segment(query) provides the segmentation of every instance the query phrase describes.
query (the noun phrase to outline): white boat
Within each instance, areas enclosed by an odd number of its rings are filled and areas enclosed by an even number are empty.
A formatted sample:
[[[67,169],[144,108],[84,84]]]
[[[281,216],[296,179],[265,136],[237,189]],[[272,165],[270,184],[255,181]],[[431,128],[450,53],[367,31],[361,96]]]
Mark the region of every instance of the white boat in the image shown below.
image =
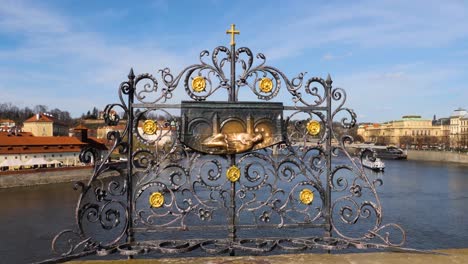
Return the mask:
[[[379,171],[383,171],[385,167],[385,165],[383,161],[382,162],[380,158],[376,158],[375,161],[372,161],[366,158],[365,157],[362,161],[362,164],[363,166],[373,170]]]

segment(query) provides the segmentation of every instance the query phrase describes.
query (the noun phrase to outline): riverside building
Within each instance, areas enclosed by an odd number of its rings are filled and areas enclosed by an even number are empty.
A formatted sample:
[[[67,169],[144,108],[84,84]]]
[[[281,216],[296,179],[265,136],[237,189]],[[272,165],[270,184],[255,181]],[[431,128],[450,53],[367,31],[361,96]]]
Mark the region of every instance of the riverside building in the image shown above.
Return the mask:
[[[95,155],[94,159],[98,159],[105,155],[107,150],[102,141],[87,136],[87,128],[80,126],[74,129],[77,131],[74,137],[62,136],[52,137],[54,136],[35,136],[30,132],[22,132],[16,133],[0,132],[0,170],[8,170],[31,169],[51,167],[72,166],[82,165],[79,159],[79,155],[82,149],[89,146],[95,150]]]
[[[68,136],[68,126],[51,115],[44,113],[39,113],[35,115],[24,121],[23,126],[23,131],[32,133],[35,136]]]
[[[468,148],[468,111],[462,108],[458,108],[451,114],[450,119],[450,144],[455,148]]]
[[[365,142],[371,142],[384,145],[393,145],[405,148],[423,148],[434,147],[445,148],[451,146],[451,137],[452,121],[447,118],[435,119],[425,119],[418,115],[405,115],[401,119],[378,124],[369,124],[359,125],[357,133],[363,138]]]

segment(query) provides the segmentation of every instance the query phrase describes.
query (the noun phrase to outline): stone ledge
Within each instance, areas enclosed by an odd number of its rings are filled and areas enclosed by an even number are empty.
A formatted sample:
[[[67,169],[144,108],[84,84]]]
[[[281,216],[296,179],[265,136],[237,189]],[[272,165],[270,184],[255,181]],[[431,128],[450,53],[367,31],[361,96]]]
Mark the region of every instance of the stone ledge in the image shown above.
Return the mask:
[[[184,258],[148,259],[118,260],[98,260],[76,261],[68,262],[75,264],[97,264],[120,263],[143,264],[149,263],[152,264],[184,264],[188,263],[193,264],[245,264],[249,263],[266,264],[303,263],[312,263],[316,264],[327,263],[350,264],[387,264],[391,263],[406,264],[427,264],[425,263],[435,264],[468,263],[468,248],[464,249],[459,249],[439,250],[433,251],[443,254],[406,253],[380,252],[376,253],[361,253],[339,254],[291,254],[266,256],[216,257]]]

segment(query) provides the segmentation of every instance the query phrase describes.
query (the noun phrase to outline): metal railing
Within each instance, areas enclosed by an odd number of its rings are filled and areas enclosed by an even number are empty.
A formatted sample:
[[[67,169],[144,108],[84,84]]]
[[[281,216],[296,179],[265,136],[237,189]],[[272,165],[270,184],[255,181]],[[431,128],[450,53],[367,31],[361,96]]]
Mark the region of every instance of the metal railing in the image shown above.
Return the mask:
[[[265,55],[258,53],[255,58],[250,48],[242,47],[237,49],[233,36],[230,48],[222,46],[215,48],[211,54],[205,50],[200,53],[200,62],[189,66],[175,75],[167,68],[160,70],[157,77],[148,73],[135,75],[133,69],[118,90],[120,102],[108,105],[104,111],[107,125],[127,124],[123,133],[109,132],[108,139],[114,141],[108,155],[118,150],[128,159],[125,170],[105,163],[97,163],[92,176],[87,183],[77,182],[76,187],[81,193],[76,209],[76,229],[63,231],[54,238],[52,248],[60,256],[49,261],[58,262],[88,255],[106,255],[117,252],[125,256],[133,256],[146,253],[175,254],[198,252],[210,254],[265,253],[275,250],[300,251],[315,249],[330,250],[348,248],[385,248],[403,246],[405,239],[405,231],[397,224],[383,224],[381,203],[376,190],[382,183],[381,178],[370,178],[365,173],[359,157],[351,157],[344,146],[354,140],[349,136],[338,137],[333,128],[333,121],[339,121],[345,130],[356,124],[356,115],[351,109],[344,107],[347,95],[343,89],[333,87],[330,75],[326,80],[316,77],[306,79],[304,72],[291,79],[278,69],[267,64]],[[227,90],[229,110],[217,109],[209,99],[221,90]],[[191,99],[189,107],[184,108],[186,103],[169,103],[180,85]],[[241,89],[250,90],[258,105],[239,101],[238,94]],[[111,170],[119,171],[120,177],[108,180],[99,179],[101,174]],[[283,101],[272,110],[261,109],[276,98]],[[80,159],[87,162],[90,153],[83,152]],[[175,115],[173,109],[182,109],[182,116]],[[124,111],[126,118],[121,120],[118,111]],[[233,26],[229,34],[238,33]]]

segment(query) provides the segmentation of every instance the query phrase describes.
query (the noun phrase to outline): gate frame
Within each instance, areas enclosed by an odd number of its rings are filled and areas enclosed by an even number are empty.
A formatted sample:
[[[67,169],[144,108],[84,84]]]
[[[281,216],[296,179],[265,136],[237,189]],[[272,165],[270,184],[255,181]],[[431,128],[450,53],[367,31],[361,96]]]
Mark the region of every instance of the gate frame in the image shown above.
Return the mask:
[[[206,49],[200,53],[200,64],[190,65],[174,76],[167,67],[159,71],[161,83],[165,86],[158,93],[159,85],[157,78],[147,72],[136,76],[131,68],[127,80],[119,86],[120,103],[106,105],[104,117],[107,125],[112,126],[119,124],[120,118],[114,109],[120,107],[128,118],[123,132],[110,131],[107,138],[114,143],[104,160],[95,162],[93,174],[87,183],[77,182],[74,187],[81,192],[75,211],[76,230],[67,229],[56,235],[52,242],[52,250],[61,256],[43,262],[61,262],[90,255],[104,256],[117,252],[130,258],[137,255],[152,252],[166,254],[183,253],[200,248],[210,254],[228,253],[233,256],[236,251],[244,251],[250,254],[266,253],[276,248],[286,251],[299,251],[316,248],[329,251],[346,248],[399,248],[403,246],[406,238],[405,231],[397,224],[382,224],[382,210],[376,188],[383,183],[379,177],[371,181],[364,171],[361,162],[364,157],[364,152],[357,158],[350,156],[346,148],[354,139],[347,134],[339,138],[332,121],[344,112],[348,117],[341,118],[341,127],[348,129],[356,125],[356,115],[353,110],[343,107],[346,100],[346,92],[340,88],[333,88],[330,74],[326,80],[315,76],[304,82],[305,72],[290,80],[285,74],[276,68],[266,65],[266,58],[261,52],[255,57],[262,61],[253,67],[254,55],[247,46],[237,49],[234,36],[239,33],[233,24],[226,33],[231,35],[230,49],[220,45],[211,53],[212,65],[202,60],[210,54]],[[295,122],[290,117],[301,111],[317,118],[322,130],[317,145],[308,148],[306,142],[311,135],[309,130],[302,131],[303,146],[307,152],[312,149],[320,153],[311,159],[312,163],[324,158],[326,174],[325,185],[321,194],[323,223],[316,226],[325,229],[323,237],[283,237],[276,239],[237,239],[236,192],[236,181],[231,181],[229,193],[230,197],[228,230],[229,234],[227,240],[195,240],[177,241],[173,240],[139,241],[135,239],[136,207],[135,195],[136,161],[148,167],[161,164],[154,155],[141,156],[144,150],[134,150],[134,145],[145,140],[137,129],[143,115],[136,109],[180,109],[181,104],[167,104],[182,78],[186,93],[196,102],[205,100],[220,89],[228,89],[228,103],[237,104],[239,88],[249,87],[259,100],[269,101],[277,96],[283,80],[287,90],[292,97],[293,106],[284,106],[284,111],[296,111],[284,121],[286,128]],[[334,210],[343,201],[355,203],[347,206],[341,205],[337,218],[345,224],[353,225],[375,214],[375,225],[359,237],[352,237],[340,232],[333,215]],[[113,241],[105,242],[89,235],[83,222],[97,223],[103,231],[119,229]],[[116,164],[106,162],[116,148],[127,157],[126,171]],[[99,177],[110,171],[117,171],[124,182],[112,180],[106,187]],[[298,151],[294,149],[292,136],[285,133],[284,138],[287,150],[299,159]],[[87,163],[92,162],[93,150],[86,147],[80,154],[80,161]],[[342,153],[351,164],[334,166],[332,158]],[[361,196],[365,188],[375,201],[363,201],[359,204],[354,200]],[[204,89],[198,92],[193,88],[195,78],[203,78]],[[332,201],[332,192],[349,191],[348,195]],[[266,77],[274,86],[263,91],[260,83]],[[236,154],[228,154],[226,159],[231,167],[236,165]],[[343,171],[351,172],[355,176],[351,182],[339,175]],[[230,63],[230,79],[226,77],[223,70],[226,62]],[[176,153],[176,141],[165,154],[170,155]],[[401,238],[394,242],[389,231],[396,231]],[[243,72],[236,77],[236,68],[239,64]],[[89,203],[86,199],[90,195],[97,203]],[[219,82],[213,89],[211,77]],[[147,95],[156,95],[155,99],[148,101]],[[145,81],[149,82],[141,89],[138,85]],[[316,99],[312,102],[306,99],[306,95]],[[111,204],[119,206],[121,210],[111,208]],[[338,106],[333,109],[331,104],[338,101]],[[217,60],[220,54],[226,55],[222,60]],[[338,145],[332,144],[332,139],[337,139]],[[324,91],[312,86],[318,84]],[[305,165],[310,171],[313,165]],[[65,241],[67,246],[59,247]],[[247,56],[247,61],[240,57]]]

